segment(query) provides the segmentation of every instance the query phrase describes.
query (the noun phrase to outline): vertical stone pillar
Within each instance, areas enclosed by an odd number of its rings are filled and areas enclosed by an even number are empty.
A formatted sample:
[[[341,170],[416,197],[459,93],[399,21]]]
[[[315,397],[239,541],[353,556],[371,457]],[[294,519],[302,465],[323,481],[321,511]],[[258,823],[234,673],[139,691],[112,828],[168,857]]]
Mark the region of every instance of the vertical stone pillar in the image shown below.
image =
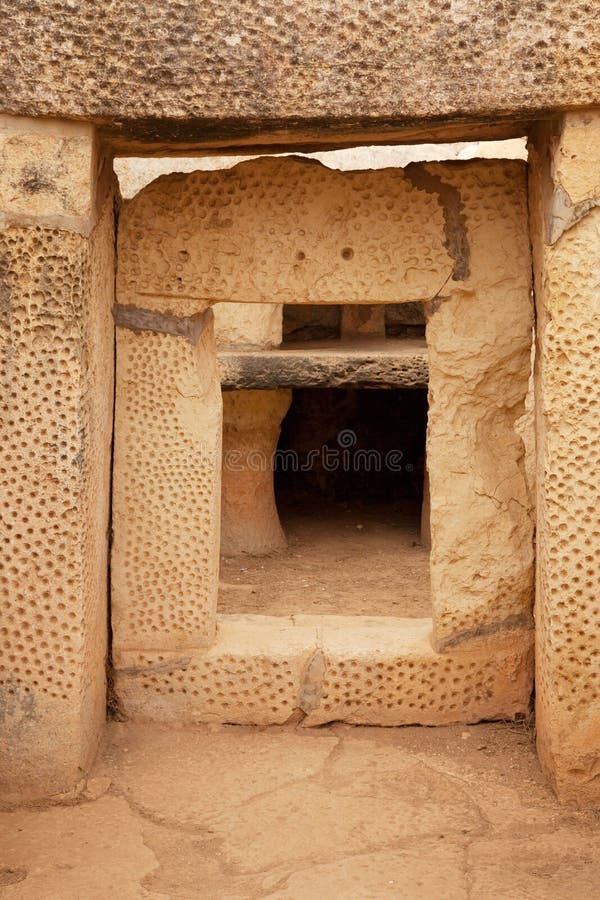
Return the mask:
[[[281,423],[291,403],[292,390],[271,390],[265,391],[245,390],[223,392],[223,449],[221,553],[228,555],[243,553],[262,555],[286,547],[286,540],[280,522],[275,500],[273,459],[279,438]]]
[[[113,368],[114,205],[111,164],[99,158],[93,126],[0,116],[0,345],[2,354],[0,400],[0,496],[2,548],[1,589],[2,597],[0,675],[0,768],[3,798],[25,800],[65,791],[83,777],[94,756],[106,711],[107,560]]]
[[[160,310],[161,299],[147,301],[149,309],[137,306],[127,288],[127,270],[119,281],[116,312],[117,347],[113,497],[112,602],[113,656],[117,668],[122,652],[133,650],[182,650],[209,646],[215,635],[218,586],[222,410],[220,384],[217,374],[212,311],[180,315]],[[127,227],[119,235],[119,246],[128,239]]]
[[[600,603],[598,595],[600,579],[600,189],[600,112],[570,113],[552,125],[540,126],[531,143],[530,205],[531,209],[537,315],[536,391],[537,476],[536,692],[538,753],[562,800],[598,804],[600,797]]]
[[[286,546],[285,536],[279,520],[274,490],[272,459],[277,446],[281,423],[291,403],[291,391],[264,391],[242,390],[223,393],[223,455],[221,521],[221,552],[226,555],[245,553],[263,555]],[[216,347],[246,349],[267,349],[279,347],[282,340],[283,304],[223,302],[214,305]]]
[[[429,362],[429,401],[427,458],[431,503],[431,574],[435,647],[440,650],[505,629],[531,626],[533,593],[533,517],[527,484],[522,423],[530,378],[533,311],[531,296],[531,258],[528,228],[526,167],[518,161],[477,161],[456,167],[446,164],[426,166],[433,186],[441,184],[457,252],[455,272],[426,307]]]

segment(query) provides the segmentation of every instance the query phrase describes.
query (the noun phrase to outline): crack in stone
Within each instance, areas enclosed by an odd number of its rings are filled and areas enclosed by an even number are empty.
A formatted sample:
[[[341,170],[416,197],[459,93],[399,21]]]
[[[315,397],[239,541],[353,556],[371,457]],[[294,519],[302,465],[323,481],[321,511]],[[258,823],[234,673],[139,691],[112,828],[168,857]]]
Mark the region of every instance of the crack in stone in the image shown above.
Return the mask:
[[[528,512],[530,511],[530,507],[514,497],[510,497],[506,500],[502,500],[495,495],[495,492],[491,494],[485,491],[477,489],[473,489],[476,496],[487,498],[493,502],[497,510],[506,510],[511,502],[515,503],[522,509]],[[496,490],[501,486],[502,482],[494,489]],[[509,479],[504,479],[505,481]]]
[[[127,305],[115,304],[113,308],[113,316],[116,325],[137,332],[149,331],[155,333],[182,337],[195,346],[202,333],[211,320],[213,313],[210,309],[195,314],[191,316],[179,317],[171,313],[151,310],[145,308]]]
[[[436,196],[444,214],[445,247],[453,260],[453,268],[452,279],[456,281],[465,281],[470,275],[470,251],[463,203],[459,189],[443,181],[439,175],[433,174],[420,164],[410,163],[404,170],[405,176],[414,187]]]
[[[204,837],[206,841],[218,840],[218,837],[210,827],[204,825],[182,822],[151,811],[130,796],[121,788],[113,783],[108,791],[107,795],[122,799],[134,814],[155,826],[181,832],[191,836]]]

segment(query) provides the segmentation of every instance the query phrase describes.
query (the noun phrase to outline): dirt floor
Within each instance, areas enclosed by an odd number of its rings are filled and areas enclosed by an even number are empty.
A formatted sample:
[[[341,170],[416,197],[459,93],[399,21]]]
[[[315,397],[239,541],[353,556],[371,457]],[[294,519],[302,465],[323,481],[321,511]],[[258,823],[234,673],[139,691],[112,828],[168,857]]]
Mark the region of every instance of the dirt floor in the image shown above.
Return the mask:
[[[355,505],[330,503],[326,512],[315,513],[314,508],[282,511],[281,519],[288,541],[288,550],[266,557],[222,557],[218,608],[220,613],[253,613],[278,616],[294,614],[324,614],[426,617],[431,615],[429,571],[429,552],[420,544],[418,515],[409,516],[396,508],[359,508]]]
[[[600,818],[598,812],[559,807],[539,770],[528,725],[487,724],[468,727],[383,729],[334,726],[319,729],[207,727],[185,730],[115,723],[109,726],[105,750],[81,796],[70,798],[70,805],[0,813],[0,895],[7,900],[79,900],[274,898],[281,900],[408,898],[412,900],[478,900],[516,898],[587,900],[598,895],[600,880]]]

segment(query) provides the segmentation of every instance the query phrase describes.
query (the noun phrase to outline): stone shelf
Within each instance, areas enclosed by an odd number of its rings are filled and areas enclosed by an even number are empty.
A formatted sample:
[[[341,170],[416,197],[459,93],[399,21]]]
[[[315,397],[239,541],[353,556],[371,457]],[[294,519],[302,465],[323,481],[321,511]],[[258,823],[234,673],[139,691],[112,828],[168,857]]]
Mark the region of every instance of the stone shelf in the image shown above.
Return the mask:
[[[268,350],[221,350],[218,354],[218,367],[223,390],[262,389],[354,386],[358,388],[426,388],[428,383],[428,357],[425,338],[410,338],[355,342],[318,343],[312,342],[285,345],[281,348]]]

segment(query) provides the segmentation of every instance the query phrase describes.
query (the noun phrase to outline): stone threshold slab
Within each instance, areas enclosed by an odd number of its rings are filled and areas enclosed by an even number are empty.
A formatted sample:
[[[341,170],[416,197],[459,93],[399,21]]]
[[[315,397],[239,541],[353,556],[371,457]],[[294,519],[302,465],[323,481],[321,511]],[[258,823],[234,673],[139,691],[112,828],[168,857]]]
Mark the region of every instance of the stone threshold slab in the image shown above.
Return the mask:
[[[265,389],[315,387],[328,388],[344,386],[363,388],[428,388],[428,355],[425,339],[411,338],[392,340],[371,346],[367,343],[358,345],[294,346],[271,350],[221,350],[218,354],[218,369],[223,389]]]
[[[520,717],[528,713],[533,680],[533,632],[529,629],[515,629],[470,642],[467,647],[437,654],[431,643],[432,620],[384,617],[219,615],[216,642],[208,649],[176,651],[121,651],[115,658],[114,682],[122,714],[133,720],[189,724],[210,722],[265,725],[299,721],[310,727],[336,721],[358,724],[394,726],[415,724],[438,725]]]

